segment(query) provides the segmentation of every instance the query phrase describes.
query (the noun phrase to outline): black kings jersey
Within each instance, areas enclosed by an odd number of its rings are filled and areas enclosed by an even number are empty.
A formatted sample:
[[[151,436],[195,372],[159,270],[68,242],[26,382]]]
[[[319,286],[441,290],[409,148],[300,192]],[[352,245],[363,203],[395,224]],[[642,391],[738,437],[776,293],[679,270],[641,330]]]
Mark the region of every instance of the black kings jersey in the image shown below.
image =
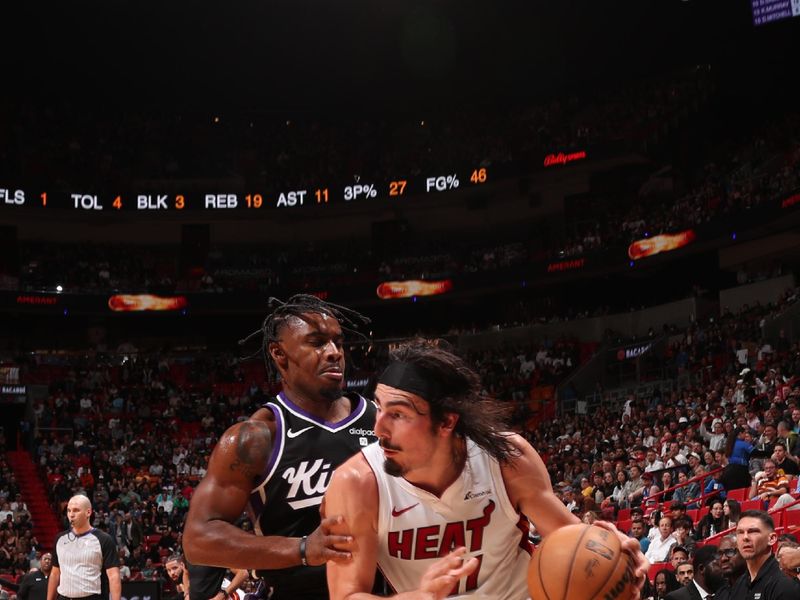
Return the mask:
[[[374,433],[376,409],[373,404],[357,394],[344,394],[351,401],[351,414],[339,423],[326,422],[306,412],[281,393],[271,402],[267,402],[264,406],[273,412],[276,421],[272,452],[260,482],[251,492],[248,510],[257,534],[299,537],[312,533],[320,524],[319,508],[334,470],[352,456],[377,439]],[[310,598],[328,598],[325,566],[317,566],[257,572],[275,587],[275,597]]]

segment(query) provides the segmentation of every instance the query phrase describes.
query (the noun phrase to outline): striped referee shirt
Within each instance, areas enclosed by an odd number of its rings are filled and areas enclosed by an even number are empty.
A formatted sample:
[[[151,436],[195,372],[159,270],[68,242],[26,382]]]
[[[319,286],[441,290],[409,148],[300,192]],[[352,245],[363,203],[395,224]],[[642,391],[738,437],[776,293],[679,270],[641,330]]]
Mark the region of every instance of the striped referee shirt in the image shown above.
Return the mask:
[[[107,597],[108,591],[106,569],[119,566],[116,544],[112,537],[100,530],[93,528],[85,533],[77,534],[71,529],[60,533],[55,540],[55,548],[53,554],[53,566],[60,569],[60,578],[57,590],[58,594],[67,598],[82,598],[103,593]]]

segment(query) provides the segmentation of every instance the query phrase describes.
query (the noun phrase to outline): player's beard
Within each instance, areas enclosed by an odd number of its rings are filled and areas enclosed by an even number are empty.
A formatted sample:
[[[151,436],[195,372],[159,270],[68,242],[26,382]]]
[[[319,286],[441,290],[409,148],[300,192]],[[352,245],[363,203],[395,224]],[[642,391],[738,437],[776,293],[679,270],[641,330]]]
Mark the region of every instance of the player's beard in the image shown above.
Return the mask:
[[[399,463],[393,459],[385,456],[384,459],[384,470],[389,476],[398,477],[404,475],[405,471]],[[393,446],[384,439],[379,439],[379,445],[383,448],[391,450],[400,450],[400,448]]]
[[[404,470],[402,466],[394,460],[390,458],[385,458],[384,467],[384,471],[389,475],[395,477],[399,477],[404,474]]]
[[[343,388],[337,386],[335,387],[327,387],[320,390],[320,396],[324,399],[330,402],[334,402],[338,400],[342,397],[343,393]]]

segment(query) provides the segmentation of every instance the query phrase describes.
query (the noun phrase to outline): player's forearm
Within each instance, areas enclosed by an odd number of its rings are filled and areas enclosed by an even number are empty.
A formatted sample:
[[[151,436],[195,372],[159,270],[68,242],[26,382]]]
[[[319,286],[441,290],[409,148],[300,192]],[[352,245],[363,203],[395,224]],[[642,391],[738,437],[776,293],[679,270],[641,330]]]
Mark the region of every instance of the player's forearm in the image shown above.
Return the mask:
[[[183,546],[189,562],[199,565],[222,567],[233,569],[281,569],[300,565],[300,537],[293,538],[277,536],[257,536],[246,532],[227,522],[220,520],[211,520],[192,525],[188,524],[184,532]]]

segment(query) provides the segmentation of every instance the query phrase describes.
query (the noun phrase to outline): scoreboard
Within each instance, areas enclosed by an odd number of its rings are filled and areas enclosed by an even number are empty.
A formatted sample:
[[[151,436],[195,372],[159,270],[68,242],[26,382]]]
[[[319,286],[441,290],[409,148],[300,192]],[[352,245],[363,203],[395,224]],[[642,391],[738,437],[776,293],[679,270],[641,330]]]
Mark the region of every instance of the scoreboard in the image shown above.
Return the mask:
[[[68,190],[52,190],[23,186],[16,187],[0,182],[0,215],[8,215],[16,209],[27,209],[45,211],[64,210],[88,213],[160,213],[188,211],[259,213],[274,209],[285,209],[333,204],[360,203],[400,200],[409,196],[436,195],[454,191],[462,187],[479,186],[489,182],[490,174],[488,167],[476,167],[463,172],[451,171],[410,178],[399,178],[388,181],[375,181],[355,176],[352,182],[345,185],[322,185],[305,188],[276,190],[256,189],[243,191],[218,189],[205,191],[189,190],[182,192],[119,190],[100,192],[76,189]]]
[[[33,184],[16,185],[10,181],[0,180],[0,218],[30,211],[63,215],[65,210],[76,213],[113,215],[118,214],[179,214],[186,211],[214,214],[233,213],[248,217],[266,214],[270,211],[337,205],[399,202],[411,197],[433,197],[514,177],[530,175],[534,171],[568,168],[577,163],[585,162],[590,156],[586,149],[550,152],[532,163],[527,160],[488,165],[484,164],[435,172],[383,179],[355,175],[346,180],[304,186],[277,188],[277,184],[265,184],[261,187],[232,184],[230,188],[199,189],[198,183],[187,183],[182,190],[180,181],[167,183],[160,191],[152,182],[142,189],[115,189],[97,191],[94,184],[70,189],[51,189]],[[603,156],[603,152],[592,149],[591,158]]]
[[[800,0],[751,0],[752,4],[753,20],[754,25],[758,26],[792,17],[800,16]]]

